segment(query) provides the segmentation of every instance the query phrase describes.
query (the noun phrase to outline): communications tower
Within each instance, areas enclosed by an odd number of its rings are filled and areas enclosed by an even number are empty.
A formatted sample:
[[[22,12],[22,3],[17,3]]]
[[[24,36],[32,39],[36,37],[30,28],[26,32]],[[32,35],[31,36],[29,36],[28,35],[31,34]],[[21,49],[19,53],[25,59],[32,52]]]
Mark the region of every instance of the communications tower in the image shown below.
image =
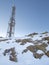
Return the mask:
[[[15,8],[16,10],[15,6],[15,4],[12,8],[12,11],[10,20],[8,24],[7,36],[9,37],[13,37],[14,36],[15,28]]]

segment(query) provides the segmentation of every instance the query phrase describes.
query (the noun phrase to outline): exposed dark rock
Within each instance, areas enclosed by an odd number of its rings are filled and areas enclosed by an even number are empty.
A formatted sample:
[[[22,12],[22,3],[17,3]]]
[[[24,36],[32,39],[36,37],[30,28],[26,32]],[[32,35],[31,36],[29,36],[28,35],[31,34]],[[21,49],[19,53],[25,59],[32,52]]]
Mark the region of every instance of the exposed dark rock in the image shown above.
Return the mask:
[[[9,48],[11,49],[6,49],[3,54],[4,54],[5,57],[6,55],[7,54],[11,54],[9,56],[9,60],[16,62],[17,62],[16,54],[15,49],[16,48]]]
[[[39,36],[42,37],[42,36],[43,35]]]
[[[23,39],[21,43],[21,45],[23,45],[27,43],[28,41],[28,43],[32,43],[33,42],[32,39],[28,38],[29,39]]]
[[[23,50],[22,54],[27,52],[28,50],[29,49],[24,49],[26,50]]]
[[[37,50],[35,46],[29,45],[31,46],[29,46],[26,48],[32,52],[36,52]]]
[[[45,31],[47,32],[40,33],[43,34],[47,34],[49,32]]]
[[[47,43],[49,44],[49,40]]]
[[[36,40],[33,42],[35,45],[39,45],[41,42],[42,44],[42,40]]]
[[[33,45],[35,46],[32,45],[28,46],[25,50],[24,49],[22,53],[24,53],[25,52],[26,53],[29,49],[32,53],[36,53],[38,50],[42,50],[45,54],[46,50],[47,52],[46,48],[48,45],[44,43],[40,45]]]
[[[22,40],[23,39],[18,39],[14,42],[20,43]]]
[[[44,55],[43,53],[41,54],[37,53],[33,53],[33,55],[36,59],[40,58],[39,59]]]
[[[41,39],[45,40],[49,41],[49,36],[45,37]]]
[[[0,38],[3,38],[1,35]]]
[[[48,45],[44,43],[40,45],[35,45],[36,49],[41,50],[45,53],[46,52],[46,48]]]
[[[17,62],[16,54],[15,49],[16,48],[12,48],[11,51],[9,59],[12,61]]]
[[[28,46],[25,50],[24,49],[22,53],[26,53],[28,50],[32,52],[32,53],[37,51],[36,47],[32,45]]]
[[[30,37],[33,37],[34,35],[38,35],[38,33],[34,33],[36,32],[32,33],[26,36]]]
[[[11,49],[6,49],[3,54],[5,57],[6,55],[6,54],[10,52]]]
[[[49,57],[49,51],[46,52],[48,53],[44,53]]]
[[[8,42],[10,41],[6,42],[8,44],[11,42]]]
[[[9,40],[7,39],[0,39],[0,42]]]
[[[19,39],[15,41],[22,44],[19,45],[23,45],[27,43],[27,42],[32,43],[34,41],[30,38],[26,38],[28,39]]]

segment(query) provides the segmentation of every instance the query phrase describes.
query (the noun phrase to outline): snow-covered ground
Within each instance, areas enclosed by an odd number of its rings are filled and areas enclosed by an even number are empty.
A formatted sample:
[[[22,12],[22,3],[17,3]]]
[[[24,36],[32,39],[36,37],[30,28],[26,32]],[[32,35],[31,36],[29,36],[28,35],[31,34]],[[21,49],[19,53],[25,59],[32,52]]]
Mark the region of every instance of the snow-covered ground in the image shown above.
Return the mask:
[[[23,45],[21,45],[21,43],[22,41],[18,43],[18,42],[15,41],[19,39],[24,39],[31,38],[26,36],[27,37],[14,38],[10,39],[12,40],[9,39],[5,41],[1,41],[0,44],[0,65],[6,65],[4,64],[9,65],[49,65],[49,57],[46,55],[45,54],[43,51],[39,49],[38,49],[37,53],[41,54],[42,52],[44,55],[39,59],[40,58],[35,58],[33,55],[33,54],[29,49],[26,53],[25,51],[22,55],[23,50],[27,49],[27,47],[31,45],[34,46],[35,46],[34,43],[33,43],[34,42],[36,41],[34,40],[40,40],[44,37],[45,37],[44,33],[41,38],[40,35],[39,33],[39,35],[35,35],[32,39],[34,41],[32,43],[31,42],[27,42]],[[17,57],[16,55],[17,59],[17,62],[16,62],[9,60],[10,53],[7,53],[5,57],[4,54],[3,54],[6,49],[10,49],[11,48],[15,48],[16,53]],[[45,42],[48,46],[45,48],[47,49],[46,52],[49,51],[49,43],[48,45],[45,39]],[[7,39],[5,38],[0,38],[0,40]],[[49,35],[48,34],[48,36],[49,36]],[[42,40],[42,42],[43,42],[43,41]],[[40,43],[39,42],[39,44],[40,44]],[[42,44],[42,43],[41,42],[41,44]],[[37,45],[38,45],[38,44],[37,43]]]

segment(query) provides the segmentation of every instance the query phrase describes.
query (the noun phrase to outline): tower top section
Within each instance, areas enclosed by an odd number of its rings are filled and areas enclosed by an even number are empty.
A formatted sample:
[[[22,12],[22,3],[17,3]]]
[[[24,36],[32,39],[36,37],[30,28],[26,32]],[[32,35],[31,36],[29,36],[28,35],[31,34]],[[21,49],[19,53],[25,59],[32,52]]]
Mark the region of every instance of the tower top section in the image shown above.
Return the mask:
[[[16,10],[15,6],[12,6],[12,11],[11,18],[15,18],[15,8]]]
[[[15,6],[15,0],[12,0],[12,6]]]

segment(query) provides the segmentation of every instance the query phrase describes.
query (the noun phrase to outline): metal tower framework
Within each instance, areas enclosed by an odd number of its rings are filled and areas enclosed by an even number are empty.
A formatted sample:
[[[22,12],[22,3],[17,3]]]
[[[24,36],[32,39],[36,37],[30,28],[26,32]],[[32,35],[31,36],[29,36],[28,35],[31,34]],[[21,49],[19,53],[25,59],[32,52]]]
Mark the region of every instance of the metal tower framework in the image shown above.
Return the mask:
[[[16,9],[14,5],[12,8],[12,14],[10,20],[8,27],[7,36],[10,37],[14,36],[15,26],[15,9]]]

